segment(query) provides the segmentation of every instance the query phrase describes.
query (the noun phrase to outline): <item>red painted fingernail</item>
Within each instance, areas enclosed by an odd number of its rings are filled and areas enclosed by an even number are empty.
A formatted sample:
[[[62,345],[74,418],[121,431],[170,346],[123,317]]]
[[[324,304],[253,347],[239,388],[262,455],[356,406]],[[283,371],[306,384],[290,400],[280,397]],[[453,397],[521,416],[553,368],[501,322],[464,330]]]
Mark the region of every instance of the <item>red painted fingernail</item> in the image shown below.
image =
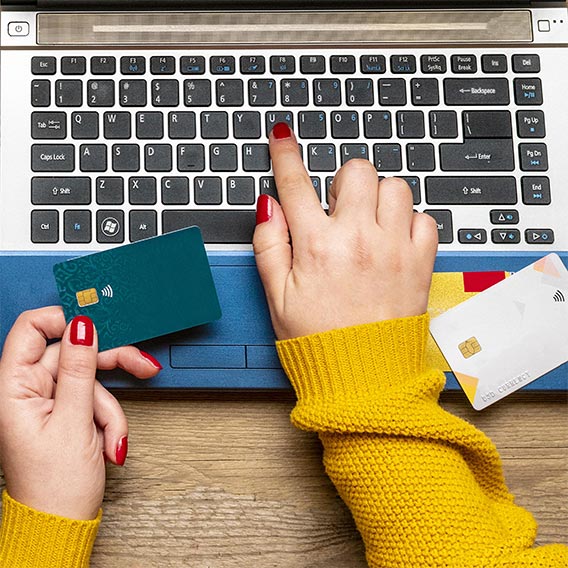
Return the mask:
[[[273,127],[272,131],[274,138],[279,139],[285,139],[291,137],[291,132],[290,128],[288,124],[284,122],[280,122]]]
[[[79,315],[72,319],[70,331],[70,340],[73,345],[92,346],[94,339],[94,326],[92,320],[86,316]]]
[[[141,356],[151,363],[153,366],[160,370],[164,369],[163,368],[159,361],[150,354],[141,350],[140,351]]]
[[[127,455],[128,451],[128,438],[125,436],[121,438],[118,444],[116,452],[116,462],[118,466],[123,466],[126,460]]]
[[[257,225],[265,222],[270,220],[272,216],[272,201],[269,196],[265,194],[261,194],[257,200],[256,221]]]

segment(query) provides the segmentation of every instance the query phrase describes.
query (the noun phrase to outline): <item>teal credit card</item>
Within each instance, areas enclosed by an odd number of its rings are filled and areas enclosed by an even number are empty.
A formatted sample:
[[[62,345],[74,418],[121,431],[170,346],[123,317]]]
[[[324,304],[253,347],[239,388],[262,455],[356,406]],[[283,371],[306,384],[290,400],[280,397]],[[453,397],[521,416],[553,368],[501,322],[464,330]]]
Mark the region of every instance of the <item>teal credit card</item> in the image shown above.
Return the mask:
[[[138,242],[56,264],[53,269],[65,315],[67,321],[80,314],[90,317],[96,326],[101,351],[149,339],[216,320],[221,317],[221,311],[201,233],[198,227],[191,227]]]

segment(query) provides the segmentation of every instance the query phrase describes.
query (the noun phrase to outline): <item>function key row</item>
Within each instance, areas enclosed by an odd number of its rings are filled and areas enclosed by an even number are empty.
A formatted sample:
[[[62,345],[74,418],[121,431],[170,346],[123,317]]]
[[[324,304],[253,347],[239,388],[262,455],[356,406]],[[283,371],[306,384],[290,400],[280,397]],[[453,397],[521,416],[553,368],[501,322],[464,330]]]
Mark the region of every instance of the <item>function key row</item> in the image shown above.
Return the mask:
[[[274,55],[269,58],[268,65],[265,57],[260,55],[242,55],[238,61],[241,74],[259,75],[268,71],[272,74],[293,74],[298,71],[303,74],[324,74],[328,69],[333,74],[354,74],[357,69],[357,58],[352,55],[331,55],[328,61],[324,55],[303,55],[298,58],[292,55]],[[118,70],[125,75],[144,75],[147,71],[147,59],[143,56],[123,56],[118,60],[113,56],[92,56],[90,60],[90,70],[92,75],[114,75]],[[457,54],[450,57],[450,70],[456,74],[470,74],[478,72],[478,57],[472,54]],[[516,73],[540,73],[540,60],[537,54],[516,54],[511,57],[512,70]],[[233,55],[209,56],[209,70],[211,74],[224,75],[237,73],[237,61]],[[155,75],[171,75],[176,73],[178,62],[175,56],[152,56],[149,60],[149,72]],[[420,68],[424,74],[439,74],[446,73],[448,68],[446,56],[441,54],[430,54],[420,56]],[[359,57],[359,69],[362,74],[382,74],[387,72],[387,58],[383,55],[369,55]],[[414,74],[417,70],[416,56],[408,54],[390,56],[390,71],[395,74]],[[87,71],[87,59],[82,56],[66,56],[61,58],[60,67],[62,75],[84,75]],[[206,57],[197,56],[182,56],[179,60],[179,70],[182,74],[197,75],[204,74],[206,70]],[[506,73],[508,69],[508,57],[501,54],[481,56],[481,69],[483,73]],[[31,68],[33,75],[54,75],[57,70],[57,59],[52,56],[36,56],[32,58]]]

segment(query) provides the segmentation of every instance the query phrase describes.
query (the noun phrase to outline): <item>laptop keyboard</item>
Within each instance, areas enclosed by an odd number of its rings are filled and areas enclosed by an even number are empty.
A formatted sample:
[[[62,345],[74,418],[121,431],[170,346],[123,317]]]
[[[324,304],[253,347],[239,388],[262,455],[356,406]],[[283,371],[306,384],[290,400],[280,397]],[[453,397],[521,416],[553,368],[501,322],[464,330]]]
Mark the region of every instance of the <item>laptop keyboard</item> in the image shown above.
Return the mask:
[[[556,230],[546,208],[552,202],[543,103],[545,97],[539,56],[528,52],[487,54],[474,50],[458,54],[424,53],[315,53],[311,51],[294,55],[265,53],[189,55],[148,55],[143,53],[45,56],[31,56],[31,178],[30,237],[33,244],[100,245],[131,242],[196,224],[201,227],[206,243],[250,244],[254,227],[256,199],[261,192],[277,196],[266,138],[276,122],[287,122],[295,131],[316,193],[325,208],[328,189],[338,168],[352,158],[370,159],[381,176],[401,176],[410,184],[416,209],[430,213],[437,220],[440,243],[481,249],[496,245],[552,245]]]

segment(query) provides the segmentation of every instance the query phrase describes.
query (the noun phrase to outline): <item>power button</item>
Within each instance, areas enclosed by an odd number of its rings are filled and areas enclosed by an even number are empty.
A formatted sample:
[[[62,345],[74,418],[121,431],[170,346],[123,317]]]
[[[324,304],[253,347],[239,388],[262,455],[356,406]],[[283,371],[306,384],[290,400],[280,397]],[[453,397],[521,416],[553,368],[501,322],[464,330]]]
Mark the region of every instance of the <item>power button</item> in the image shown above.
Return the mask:
[[[28,22],[8,22],[8,32],[9,36],[23,37],[29,35],[30,27]]]

